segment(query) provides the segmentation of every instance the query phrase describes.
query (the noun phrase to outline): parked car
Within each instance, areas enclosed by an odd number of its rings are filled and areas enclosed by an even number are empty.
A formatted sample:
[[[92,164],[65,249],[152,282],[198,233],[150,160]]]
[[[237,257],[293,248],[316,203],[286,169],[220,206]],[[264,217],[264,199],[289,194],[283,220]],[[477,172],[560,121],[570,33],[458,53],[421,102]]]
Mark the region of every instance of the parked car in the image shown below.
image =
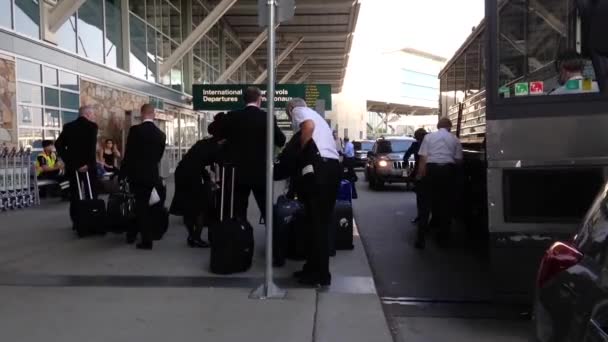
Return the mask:
[[[413,155],[407,163],[403,161],[404,154],[415,140],[415,139],[407,137],[398,137],[394,138],[381,138],[376,141],[371,151],[368,152],[368,159],[365,171],[366,178],[369,183],[370,188],[375,189],[381,187],[386,183],[406,183],[410,182],[410,174],[413,169],[414,163]]]
[[[597,197],[588,212],[579,231],[571,241],[562,241],[554,243],[547,251],[542,259],[537,278],[537,291],[535,299],[535,319],[536,335],[541,342],[608,342],[608,185],[606,185]]]
[[[359,141],[353,141],[355,152],[355,167],[363,167],[367,164],[368,156],[368,152],[372,150],[375,141],[369,140],[361,140]]]

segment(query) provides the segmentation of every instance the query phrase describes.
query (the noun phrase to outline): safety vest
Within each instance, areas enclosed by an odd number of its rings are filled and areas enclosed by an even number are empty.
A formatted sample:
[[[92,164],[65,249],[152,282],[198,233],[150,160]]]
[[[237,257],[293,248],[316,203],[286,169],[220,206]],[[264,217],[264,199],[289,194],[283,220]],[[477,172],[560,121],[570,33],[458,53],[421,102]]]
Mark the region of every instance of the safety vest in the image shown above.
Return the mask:
[[[46,166],[51,167],[51,168],[55,166],[57,159],[56,155],[53,153],[49,156],[43,152],[38,155],[38,157],[42,157],[44,158],[46,162]],[[38,158],[36,158],[35,164],[37,175],[38,177],[43,171],[42,167],[40,164]]]

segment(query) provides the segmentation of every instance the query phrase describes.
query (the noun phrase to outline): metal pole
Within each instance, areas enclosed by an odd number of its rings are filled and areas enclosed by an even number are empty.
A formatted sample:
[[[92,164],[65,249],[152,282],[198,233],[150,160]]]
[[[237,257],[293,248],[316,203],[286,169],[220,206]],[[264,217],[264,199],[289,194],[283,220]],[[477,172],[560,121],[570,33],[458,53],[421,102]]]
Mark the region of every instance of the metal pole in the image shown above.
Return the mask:
[[[274,154],[274,115],[275,71],[275,26],[276,4],[276,0],[267,0],[268,11],[267,66],[268,74],[267,91],[266,95],[267,99],[267,108],[266,167],[266,207],[264,220],[266,228],[266,256],[265,279],[264,284],[255,290],[250,297],[260,299],[284,298],[286,293],[284,290],[280,289],[274,284],[273,277],[272,254],[273,256],[273,236],[272,232],[273,228],[273,189],[274,181],[273,176]]]

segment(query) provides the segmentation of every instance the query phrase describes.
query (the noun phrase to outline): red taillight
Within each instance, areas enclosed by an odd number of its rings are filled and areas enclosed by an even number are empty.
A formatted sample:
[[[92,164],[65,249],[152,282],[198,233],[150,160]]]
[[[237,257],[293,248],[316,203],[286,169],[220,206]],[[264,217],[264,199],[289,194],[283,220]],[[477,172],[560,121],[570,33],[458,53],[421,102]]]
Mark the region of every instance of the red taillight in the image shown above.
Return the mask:
[[[571,267],[579,263],[583,256],[583,254],[575,248],[563,242],[556,242],[548,249],[541,261],[537,279],[537,284],[538,288],[542,287],[551,279],[562,271]]]

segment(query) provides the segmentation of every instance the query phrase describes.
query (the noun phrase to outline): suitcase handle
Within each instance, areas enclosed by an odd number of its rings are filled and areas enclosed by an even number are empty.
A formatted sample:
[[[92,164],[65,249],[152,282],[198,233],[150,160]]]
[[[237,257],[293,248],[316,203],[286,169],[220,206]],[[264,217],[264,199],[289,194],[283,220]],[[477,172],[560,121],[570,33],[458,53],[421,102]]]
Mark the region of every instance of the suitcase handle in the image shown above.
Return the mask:
[[[221,186],[220,211],[220,222],[222,222],[224,217],[224,211],[225,189],[225,173],[226,167],[222,166]],[[231,189],[230,207],[231,205],[230,212],[230,218],[234,218],[234,196],[235,174],[236,170],[233,166],[232,170]]]
[[[81,184],[80,182],[79,171],[75,171],[79,195],[79,199],[81,200],[85,199],[83,197]],[[91,187],[89,172],[85,172],[88,186],[89,194],[89,199],[92,200],[93,200],[92,188]]]

